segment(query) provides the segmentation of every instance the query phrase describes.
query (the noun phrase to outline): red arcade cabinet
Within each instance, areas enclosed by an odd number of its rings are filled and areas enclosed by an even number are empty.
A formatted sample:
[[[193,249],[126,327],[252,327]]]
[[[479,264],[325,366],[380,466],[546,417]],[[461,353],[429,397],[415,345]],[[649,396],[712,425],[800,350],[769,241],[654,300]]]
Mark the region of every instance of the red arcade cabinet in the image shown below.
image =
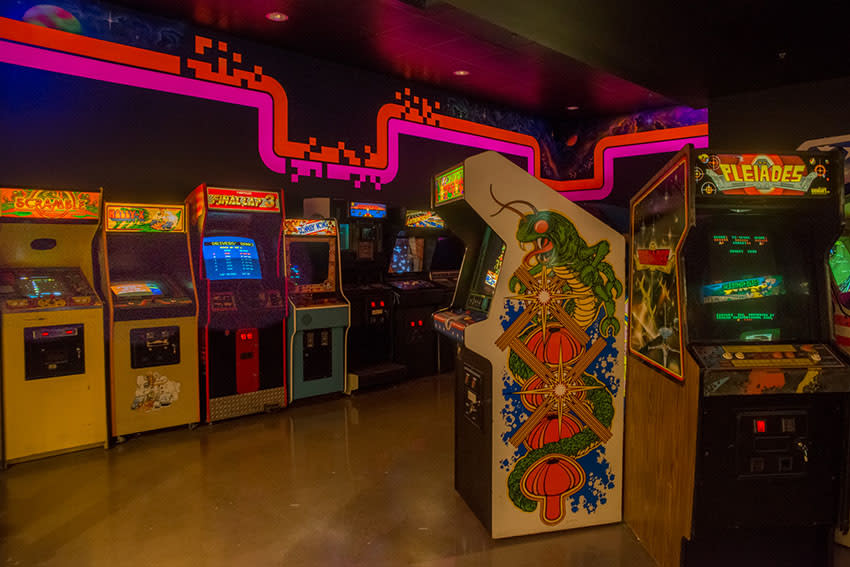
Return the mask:
[[[201,398],[202,412],[208,422],[256,413],[287,404],[284,370],[285,350],[283,324],[286,314],[285,282],[281,280],[279,264],[283,210],[281,192],[221,188],[201,184],[189,196],[190,237],[199,304],[199,337]]]

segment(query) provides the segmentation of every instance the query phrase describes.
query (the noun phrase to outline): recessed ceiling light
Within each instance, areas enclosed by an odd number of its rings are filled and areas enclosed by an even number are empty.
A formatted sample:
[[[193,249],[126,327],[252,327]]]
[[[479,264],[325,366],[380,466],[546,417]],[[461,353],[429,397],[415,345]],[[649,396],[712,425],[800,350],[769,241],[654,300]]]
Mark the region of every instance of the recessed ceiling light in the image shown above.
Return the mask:
[[[452,73],[457,76],[466,76],[470,74],[471,73],[467,70],[461,69],[453,71],[455,72]]]
[[[283,22],[288,20],[290,18],[285,13],[277,11],[266,13],[265,17],[269,20],[276,22]]]
[[[575,111],[579,109],[580,107],[576,105],[573,105],[565,107],[570,111]]]

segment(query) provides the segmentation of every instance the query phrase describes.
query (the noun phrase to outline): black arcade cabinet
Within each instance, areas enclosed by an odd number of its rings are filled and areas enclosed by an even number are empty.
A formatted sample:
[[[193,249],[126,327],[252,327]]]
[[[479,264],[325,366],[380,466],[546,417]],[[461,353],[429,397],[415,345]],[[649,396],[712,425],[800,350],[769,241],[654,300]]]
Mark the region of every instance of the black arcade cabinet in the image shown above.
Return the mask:
[[[630,304],[629,410],[626,416],[625,520],[662,567],[733,565],[791,567],[832,565],[834,527],[847,528],[848,392],[850,388],[850,368],[833,339],[827,254],[842,228],[843,158],[835,152],[723,153],[689,147],[675,156],[631,201],[632,266]]]
[[[387,274],[387,283],[393,288],[394,300],[393,327],[393,356],[395,361],[406,366],[411,377],[422,376],[445,370],[446,362],[453,360],[451,356],[441,356],[438,352],[438,340],[431,321],[432,314],[450,303],[454,292],[454,287],[466,246],[446,228],[444,220],[432,211],[407,210],[404,216],[404,227],[394,238]]]
[[[392,361],[392,312],[394,296],[391,288],[383,282],[389,259],[384,240],[384,230],[388,215],[387,206],[383,203],[359,202],[351,201],[343,213],[346,217],[347,246],[341,251],[342,277],[344,292],[350,303],[351,323],[348,333],[348,391],[364,387],[376,386],[399,381],[407,377],[406,367]]]

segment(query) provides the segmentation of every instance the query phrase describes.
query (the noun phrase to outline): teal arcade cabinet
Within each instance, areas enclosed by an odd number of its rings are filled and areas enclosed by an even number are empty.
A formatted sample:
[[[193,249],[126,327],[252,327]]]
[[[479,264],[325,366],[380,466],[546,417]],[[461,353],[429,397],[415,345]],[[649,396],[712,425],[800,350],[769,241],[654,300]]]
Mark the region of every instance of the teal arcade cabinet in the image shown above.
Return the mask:
[[[284,221],[285,261],[290,307],[286,327],[289,350],[290,401],[346,390],[346,337],[350,323],[349,301],[343,296],[339,273],[339,237],[336,219],[288,219]]]

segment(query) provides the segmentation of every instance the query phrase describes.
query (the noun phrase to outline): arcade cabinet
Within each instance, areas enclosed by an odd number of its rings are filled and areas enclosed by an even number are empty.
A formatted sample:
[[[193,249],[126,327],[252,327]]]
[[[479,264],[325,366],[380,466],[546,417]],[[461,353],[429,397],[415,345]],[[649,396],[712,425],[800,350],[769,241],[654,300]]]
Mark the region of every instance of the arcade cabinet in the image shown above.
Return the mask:
[[[388,261],[384,245],[384,225],[388,215],[386,204],[351,201],[346,211],[349,240],[349,246],[341,251],[341,267],[344,293],[350,304],[351,322],[348,332],[348,390],[385,384],[402,380],[406,375],[406,367],[392,361],[392,318],[393,296],[391,288],[382,282]]]
[[[0,194],[0,316],[2,371],[3,463],[9,463],[104,444],[107,440],[103,321],[103,305],[92,287],[93,275],[92,244],[101,216],[101,193],[43,189],[1,188]]]
[[[624,369],[624,237],[496,152],[484,152],[434,177],[433,205],[449,227],[467,246],[451,307],[433,315],[435,329],[457,341],[455,401],[455,488],[494,537],[499,538],[617,522],[621,520]]]
[[[286,315],[285,283],[279,276],[279,258],[281,245],[282,201],[280,192],[221,188],[201,184],[186,198],[190,225],[190,239],[199,308],[199,331],[201,402],[205,419],[209,422],[265,411],[287,405],[287,396],[284,372],[285,348],[282,325]]]
[[[290,306],[286,329],[289,351],[290,400],[294,401],[320,395],[346,391],[346,336],[350,321],[349,303],[342,292],[338,270],[339,263],[338,234],[336,219],[284,219],[285,260]]]
[[[105,220],[98,247],[100,263],[98,278],[102,294],[107,301],[107,324],[110,400],[111,436],[120,438],[129,434],[199,422],[198,339],[197,306],[184,205],[154,205],[105,203]]]
[[[675,156],[631,201],[631,257],[629,396],[626,423],[625,520],[661,567],[735,565],[787,567],[831,565],[833,527],[847,525],[846,482],[850,369],[833,341],[826,257],[842,225],[843,162],[838,154],[821,152],[731,154],[687,148]]]
[[[459,269],[463,246],[454,246],[455,256],[451,256],[451,245],[458,242],[456,237],[448,233],[442,218],[432,211],[410,211],[405,211],[404,228],[395,236],[387,273],[387,282],[393,289],[394,298],[393,319],[393,356],[395,361],[406,366],[411,377],[435,374],[439,368],[437,335],[434,331],[431,322],[432,314],[450,303],[454,286],[451,282],[451,271]],[[444,284],[431,280],[432,270],[437,271]]]

